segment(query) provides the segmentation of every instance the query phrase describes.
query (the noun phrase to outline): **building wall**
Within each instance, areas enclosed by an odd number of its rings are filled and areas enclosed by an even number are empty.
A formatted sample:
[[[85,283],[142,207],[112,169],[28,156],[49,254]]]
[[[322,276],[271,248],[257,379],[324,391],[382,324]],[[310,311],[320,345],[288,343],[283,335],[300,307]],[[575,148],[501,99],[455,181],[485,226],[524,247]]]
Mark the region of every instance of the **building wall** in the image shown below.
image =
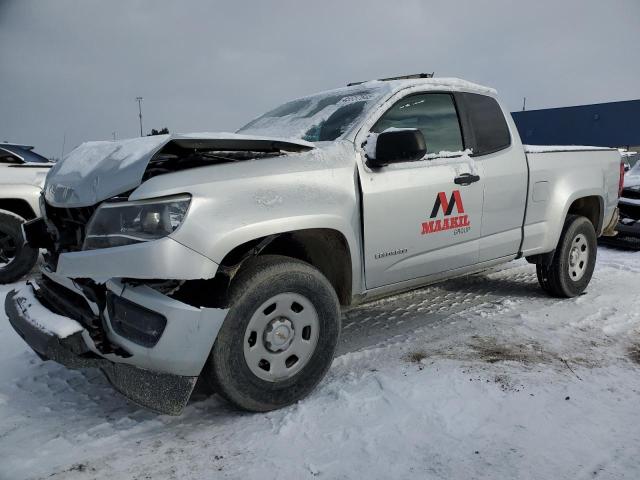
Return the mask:
[[[640,146],[640,99],[630,101],[616,102],[569,107],[515,112],[512,115],[524,143],[535,145],[587,145],[617,147]]]

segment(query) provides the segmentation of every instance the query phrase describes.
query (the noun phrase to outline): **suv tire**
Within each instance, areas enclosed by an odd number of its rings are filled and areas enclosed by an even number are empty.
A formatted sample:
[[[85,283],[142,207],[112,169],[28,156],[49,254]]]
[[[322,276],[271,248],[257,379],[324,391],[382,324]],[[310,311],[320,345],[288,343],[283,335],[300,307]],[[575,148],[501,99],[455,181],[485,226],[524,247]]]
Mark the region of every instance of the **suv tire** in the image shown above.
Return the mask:
[[[256,412],[270,411],[292,404],[309,394],[322,379],[331,365],[340,332],[340,309],[337,296],[330,282],[315,268],[304,262],[284,256],[266,255],[257,257],[247,262],[233,279],[229,288],[228,303],[230,309],[216,339],[204,373],[214,390],[238,408]]]

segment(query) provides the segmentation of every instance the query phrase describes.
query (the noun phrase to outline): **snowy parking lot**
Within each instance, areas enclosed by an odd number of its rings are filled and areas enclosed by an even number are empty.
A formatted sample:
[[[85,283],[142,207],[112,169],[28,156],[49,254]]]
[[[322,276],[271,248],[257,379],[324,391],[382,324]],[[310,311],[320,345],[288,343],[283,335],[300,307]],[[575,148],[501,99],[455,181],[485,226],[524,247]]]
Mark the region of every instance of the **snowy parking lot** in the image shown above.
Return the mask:
[[[0,318],[0,478],[9,480],[45,478],[83,479],[322,478],[511,479],[640,478],[640,253],[601,248],[595,273],[586,295],[566,300],[550,299],[538,288],[534,267],[521,260],[491,271],[418,290],[345,313],[340,351],[328,376],[314,393],[294,406],[266,414],[249,414],[235,411],[218,398],[196,395],[181,417],[159,415],[133,405],[115,392],[97,370],[71,371],[52,362],[42,362],[12,330],[2,311]],[[0,287],[1,300],[11,286]]]

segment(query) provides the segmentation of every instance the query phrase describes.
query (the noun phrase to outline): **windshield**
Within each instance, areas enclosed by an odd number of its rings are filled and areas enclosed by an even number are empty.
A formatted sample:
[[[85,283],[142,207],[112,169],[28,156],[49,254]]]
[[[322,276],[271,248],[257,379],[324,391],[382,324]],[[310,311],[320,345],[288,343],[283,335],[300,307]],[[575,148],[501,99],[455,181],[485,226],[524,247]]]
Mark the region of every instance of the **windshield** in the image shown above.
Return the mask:
[[[386,83],[374,86],[355,86],[334,90],[288,102],[261,116],[239,129],[237,133],[274,136],[284,138],[297,138],[312,142],[337,140],[362,118],[370,106],[385,95],[390,90]]]

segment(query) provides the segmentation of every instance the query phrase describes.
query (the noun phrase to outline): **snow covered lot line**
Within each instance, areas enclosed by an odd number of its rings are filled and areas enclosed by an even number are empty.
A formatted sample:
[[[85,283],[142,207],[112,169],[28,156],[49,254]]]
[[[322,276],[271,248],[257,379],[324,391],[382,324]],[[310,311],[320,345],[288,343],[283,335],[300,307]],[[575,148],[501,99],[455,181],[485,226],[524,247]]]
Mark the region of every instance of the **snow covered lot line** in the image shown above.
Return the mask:
[[[637,419],[640,396],[640,254],[601,248],[594,278],[585,296],[567,300],[549,299],[537,289],[534,267],[521,262],[475,276],[459,279],[389,299],[345,314],[340,352],[327,378],[309,398],[292,407],[266,414],[238,413],[216,398],[196,398],[179,418],[158,415],[136,407],[114,392],[97,371],[70,371],[51,362],[41,362],[12,331],[2,312],[0,323],[0,479],[62,478],[66,479],[149,478],[157,479],[252,478],[296,479],[307,478],[554,478],[640,478],[640,426]],[[10,288],[0,286],[0,298]]]

